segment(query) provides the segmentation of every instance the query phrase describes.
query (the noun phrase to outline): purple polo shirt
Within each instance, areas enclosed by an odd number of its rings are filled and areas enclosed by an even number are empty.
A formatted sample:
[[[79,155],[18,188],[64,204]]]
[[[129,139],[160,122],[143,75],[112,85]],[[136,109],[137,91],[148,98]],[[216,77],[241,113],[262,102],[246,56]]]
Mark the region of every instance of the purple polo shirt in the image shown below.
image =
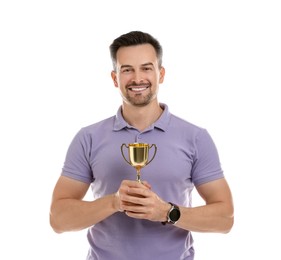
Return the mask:
[[[117,115],[81,129],[74,138],[69,147],[63,169],[62,175],[69,177],[76,180],[91,184],[94,199],[116,192],[122,180],[127,179],[136,180],[136,170],[123,159],[121,152],[121,145],[138,142],[157,145],[157,152],[153,161],[141,170],[141,179],[149,182],[153,189],[162,199],[182,206],[191,207],[191,193],[194,187],[204,183],[216,180],[224,177],[221,167],[217,150],[212,139],[206,130],[190,123],[170,113],[167,105],[161,104],[164,110],[160,118],[145,130],[141,132],[131,126],[125,121],[119,108]],[[193,238],[190,232],[171,225],[164,226],[160,223],[130,218],[123,213],[118,212],[88,229],[88,239],[90,247],[87,259],[92,260],[96,259],[109,260],[113,259],[132,260],[159,259],[163,260],[180,259],[194,260]],[[150,159],[154,152],[154,146],[149,151]],[[124,154],[129,155],[125,147]]]

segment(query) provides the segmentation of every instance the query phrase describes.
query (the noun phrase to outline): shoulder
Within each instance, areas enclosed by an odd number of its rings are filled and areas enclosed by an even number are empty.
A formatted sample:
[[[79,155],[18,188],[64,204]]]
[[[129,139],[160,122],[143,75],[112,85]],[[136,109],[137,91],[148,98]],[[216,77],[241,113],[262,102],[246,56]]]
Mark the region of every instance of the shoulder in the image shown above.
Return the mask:
[[[202,128],[202,127],[191,122],[185,119],[174,114],[171,114],[171,120],[172,124],[174,124],[184,126],[191,129],[197,130],[201,130]]]
[[[100,121],[87,126],[82,127],[79,132],[80,134],[85,135],[91,134],[94,133],[102,132],[109,128],[113,129],[113,125],[115,120],[115,116],[111,116],[113,117],[110,117]]]
[[[170,125],[169,125],[172,130],[184,134],[189,135],[187,136],[195,138],[199,138],[202,136],[209,135],[206,129],[206,128],[203,127],[195,124],[183,118],[173,114],[171,114],[170,121]]]
[[[204,128],[191,122],[184,118],[174,114],[175,113],[170,112],[169,108],[166,104],[162,103],[161,102],[161,106],[164,110],[164,112],[159,121],[160,121],[159,125],[165,130],[169,130],[169,131],[177,133],[178,132],[182,133],[187,132],[189,135],[193,133],[194,134],[198,133],[205,130]]]
[[[83,127],[78,130],[74,136],[73,141],[71,142],[86,145],[92,143],[92,140],[97,140],[101,139],[102,135],[103,137],[106,131],[107,133],[109,129],[113,129],[114,120],[114,116],[107,118],[98,122]]]

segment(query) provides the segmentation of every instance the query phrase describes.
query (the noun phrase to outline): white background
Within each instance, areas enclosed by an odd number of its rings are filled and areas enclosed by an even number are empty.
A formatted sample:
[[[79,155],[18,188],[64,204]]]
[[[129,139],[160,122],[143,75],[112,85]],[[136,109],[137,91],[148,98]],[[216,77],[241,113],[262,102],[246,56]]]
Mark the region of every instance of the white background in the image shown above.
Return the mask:
[[[114,38],[131,30],[142,30],[150,33],[159,39],[164,49],[165,82],[161,85],[159,100],[169,105],[171,111],[189,121],[208,129],[218,148],[225,173],[233,192],[235,207],[235,225],[229,234],[204,234],[194,233],[197,260],[213,259],[217,260],[256,259],[281,259],[280,246],[280,162],[281,129],[280,125],[281,49],[281,9],[278,1],[241,0],[233,1],[165,1],[161,0],[125,1],[70,1],[54,0],[44,1],[4,1],[0,1],[0,137],[1,211],[0,215],[1,259],[71,259],[76,260],[85,259],[88,247],[86,231],[55,234],[49,226],[49,208],[52,190],[61,170],[67,148],[74,134],[82,127],[114,114],[122,100],[111,82],[110,73],[112,68],[108,47]],[[201,203],[194,193],[194,203]]]

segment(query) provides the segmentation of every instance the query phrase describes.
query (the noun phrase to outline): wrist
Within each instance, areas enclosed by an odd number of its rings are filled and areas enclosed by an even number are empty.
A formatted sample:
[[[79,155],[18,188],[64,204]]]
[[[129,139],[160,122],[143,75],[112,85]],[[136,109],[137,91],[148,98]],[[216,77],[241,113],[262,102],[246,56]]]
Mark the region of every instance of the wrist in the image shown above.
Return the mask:
[[[119,192],[117,192],[113,194],[112,197],[112,205],[114,212],[122,212],[125,211],[121,209],[121,203],[120,199]]]
[[[164,202],[164,207],[163,205],[162,212],[163,212],[162,215],[161,223],[166,223],[168,220],[167,215],[168,217],[168,213],[171,207],[171,204],[167,202]]]
[[[180,209],[179,208],[176,204],[169,202],[169,208],[167,212],[166,219],[166,221],[161,223],[164,225],[167,223],[172,224],[176,224],[178,221],[181,215]]]

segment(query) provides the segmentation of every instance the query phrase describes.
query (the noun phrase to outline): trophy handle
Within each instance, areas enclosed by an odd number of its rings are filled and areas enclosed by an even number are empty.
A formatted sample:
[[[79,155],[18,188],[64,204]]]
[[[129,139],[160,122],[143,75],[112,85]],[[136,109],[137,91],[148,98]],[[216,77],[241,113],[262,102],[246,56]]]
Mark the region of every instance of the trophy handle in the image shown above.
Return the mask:
[[[121,152],[124,159],[130,166],[131,164],[126,158],[124,155],[123,150],[124,145],[126,148],[129,148],[129,146],[127,146],[124,142],[121,146]]]
[[[152,157],[146,164],[147,165],[153,160],[156,154],[157,150],[157,146],[155,144],[151,144],[153,145],[149,146],[149,151],[154,145],[154,155]]]

